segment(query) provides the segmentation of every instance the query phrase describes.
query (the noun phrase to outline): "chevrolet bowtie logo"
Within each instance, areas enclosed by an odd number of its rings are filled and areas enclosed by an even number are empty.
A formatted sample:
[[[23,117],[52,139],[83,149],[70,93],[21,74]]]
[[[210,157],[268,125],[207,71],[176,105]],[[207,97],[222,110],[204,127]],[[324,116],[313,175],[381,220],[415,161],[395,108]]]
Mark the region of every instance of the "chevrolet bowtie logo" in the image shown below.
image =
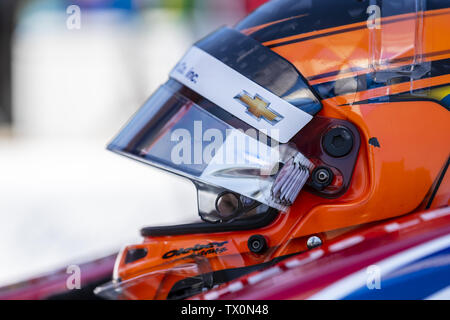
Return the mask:
[[[274,125],[284,118],[280,115],[273,110],[269,108],[270,102],[264,100],[261,96],[257,95],[251,97],[246,91],[242,91],[244,92],[234,97],[236,99],[247,108],[247,112],[259,120],[263,118],[271,124]]]

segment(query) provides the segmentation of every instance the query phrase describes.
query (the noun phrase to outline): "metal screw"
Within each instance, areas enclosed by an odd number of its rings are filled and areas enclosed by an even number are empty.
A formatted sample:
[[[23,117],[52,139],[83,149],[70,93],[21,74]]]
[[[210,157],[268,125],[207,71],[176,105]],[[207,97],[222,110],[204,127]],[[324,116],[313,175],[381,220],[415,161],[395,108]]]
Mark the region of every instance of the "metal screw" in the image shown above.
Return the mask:
[[[337,157],[337,158],[345,156],[350,153],[353,147],[353,136],[350,130],[344,127],[335,127],[330,130],[325,134],[323,138],[322,145],[324,149],[327,154],[333,157]]]
[[[238,197],[234,194],[230,192],[225,192],[221,194],[220,194],[216,200],[216,209],[221,218],[226,219],[228,219],[234,217],[237,212],[239,211],[240,205],[240,201]]]
[[[267,250],[267,241],[265,237],[261,235],[252,235],[248,240],[247,244],[250,251],[254,253],[260,254]]]
[[[322,183],[328,181],[330,176],[328,171],[325,169],[319,169],[318,171],[317,169],[316,176],[317,180]]]
[[[311,236],[307,241],[307,245],[308,249],[312,249],[322,245],[322,240],[317,236]]]

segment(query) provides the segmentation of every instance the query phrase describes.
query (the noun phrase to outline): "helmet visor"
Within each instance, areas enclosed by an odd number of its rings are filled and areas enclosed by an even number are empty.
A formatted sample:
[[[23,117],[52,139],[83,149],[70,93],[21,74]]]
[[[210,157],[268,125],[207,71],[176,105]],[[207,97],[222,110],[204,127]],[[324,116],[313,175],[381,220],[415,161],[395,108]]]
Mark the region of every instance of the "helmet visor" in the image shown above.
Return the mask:
[[[194,180],[197,187],[205,185],[228,190],[271,207],[284,211],[291,205],[307,180],[312,163],[287,142],[306,125],[321,106],[300,75],[288,62],[254,40],[234,30],[224,28],[197,43],[182,59],[170,74],[171,79],[157,90],[110,144],[108,149]],[[217,205],[221,206],[233,216],[233,197],[228,197]]]
[[[299,175],[309,174],[310,162],[289,145],[281,145],[275,140],[233,118],[229,118],[227,123],[213,114],[217,107],[200,98],[204,107],[200,106],[201,101],[195,102],[188,95],[194,93],[174,80],[169,80],[150,98],[112,142],[107,146],[110,150],[152,165],[206,184],[230,190],[280,210],[285,210],[290,203],[287,190],[277,190],[274,185],[281,172],[290,167],[284,164],[297,166]],[[284,188],[292,187],[293,192],[299,188],[287,183]]]

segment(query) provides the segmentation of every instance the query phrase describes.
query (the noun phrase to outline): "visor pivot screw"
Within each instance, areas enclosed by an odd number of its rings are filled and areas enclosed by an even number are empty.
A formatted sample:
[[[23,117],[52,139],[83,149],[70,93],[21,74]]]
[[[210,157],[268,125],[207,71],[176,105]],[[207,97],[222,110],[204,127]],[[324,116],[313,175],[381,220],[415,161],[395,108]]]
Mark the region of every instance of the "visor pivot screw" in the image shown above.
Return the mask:
[[[333,173],[329,168],[321,166],[314,169],[312,173],[311,184],[311,186],[315,189],[319,191],[323,190],[331,184],[334,178],[334,174]]]
[[[322,183],[328,181],[329,179],[329,174],[327,170],[324,170],[323,169],[319,170],[316,174],[317,176],[317,180]]]
[[[317,236],[311,236],[307,241],[307,245],[308,249],[312,249],[318,247],[322,245],[322,240]]]
[[[323,138],[322,144],[323,148],[327,154],[333,157],[338,158],[343,157],[350,153],[353,147],[353,136],[351,132],[347,128],[343,127],[335,127],[328,131]]]
[[[250,251],[257,254],[260,254],[266,251],[268,247],[267,242],[265,237],[261,235],[252,235],[248,240],[247,244]]]
[[[242,205],[239,198],[236,194],[229,192],[224,192],[217,197],[215,205],[218,213],[221,218],[225,221],[235,217],[240,210]]]

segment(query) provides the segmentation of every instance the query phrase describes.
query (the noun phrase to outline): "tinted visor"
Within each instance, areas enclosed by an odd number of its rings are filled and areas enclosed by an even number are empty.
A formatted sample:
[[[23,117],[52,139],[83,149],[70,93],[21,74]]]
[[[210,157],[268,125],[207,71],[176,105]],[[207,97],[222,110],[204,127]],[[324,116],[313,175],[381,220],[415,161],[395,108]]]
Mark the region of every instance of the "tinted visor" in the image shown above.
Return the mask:
[[[194,180],[200,193],[210,188],[215,191],[228,190],[246,198],[257,202],[284,211],[291,205],[307,180],[312,164],[293,147],[286,143],[305,125],[311,120],[313,114],[320,109],[320,104],[296,70],[285,60],[252,39],[230,29],[222,29],[198,43],[183,58],[171,73],[171,79],[158,89],[155,93],[135,115],[108,147],[111,150]],[[215,206],[232,207],[233,197],[222,197],[224,202],[216,202]]]
[[[285,210],[290,203],[282,194],[287,195],[287,190],[280,191],[273,188],[283,169],[289,168],[285,164],[294,161],[303,168],[298,173],[309,174],[310,162],[289,145],[279,145],[275,140],[243,123],[234,117],[219,118],[213,113],[220,114],[220,109],[201,98],[194,102],[195,93],[174,80],[169,80],[151,97],[113,141],[109,144],[108,149],[169,171],[209,185],[230,190],[280,210]],[[285,188],[289,186],[297,190],[292,184],[287,184]]]

